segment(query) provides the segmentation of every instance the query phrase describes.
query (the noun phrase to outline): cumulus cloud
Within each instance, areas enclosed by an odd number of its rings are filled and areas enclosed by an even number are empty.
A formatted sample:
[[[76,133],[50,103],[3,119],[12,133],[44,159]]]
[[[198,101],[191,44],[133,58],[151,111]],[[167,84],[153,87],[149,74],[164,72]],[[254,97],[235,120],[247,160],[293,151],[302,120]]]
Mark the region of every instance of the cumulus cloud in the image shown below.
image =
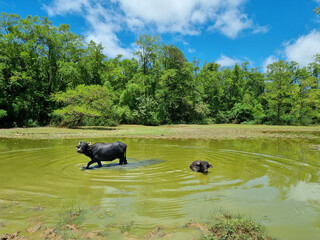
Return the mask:
[[[222,67],[232,67],[237,63],[241,63],[241,60],[237,59],[235,59],[228,57],[224,55],[221,55],[215,62],[219,64]]]
[[[305,67],[312,63],[316,54],[320,54],[320,32],[316,30],[312,30],[309,34],[303,35],[296,39],[289,41],[283,42],[282,49],[278,51],[278,54],[269,56],[263,63],[263,69],[265,73],[268,65],[273,63],[279,61],[279,58],[289,62],[293,61],[298,63],[300,67]],[[279,57],[275,55],[281,56]]]
[[[91,29],[86,32],[86,40],[89,41],[91,40],[97,43],[102,43],[106,54],[110,57],[115,57],[119,54],[123,55],[126,59],[132,57],[132,50],[129,48],[122,48],[121,43],[117,36],[117,32],[122,31],[122,27],[121,20],[118,16],[113,13],[113,11],[105,8],[99,4],[94,5],[96,6],[86,7],[86,13],[85,17],[86,21],[91,25]]]
[[[251,19],[250,20],[246,14],[242,14],[236,9],[231,9],[221,14],[217,19],[215,23],[215,24],[208,28],[211,30],[215,30],[216,29],[223,33],[225,35],[231,38],[236,38],[238,35],[242,30],[252,28],[253,24],[253,22]]]
[[[124,14],[126,20],[129,26],[134,27],[140,27],[155,26],[156,30],[161,33],[170,32],[176,32],[190,34],[197,34],[196,30],[193,30],[188,19],[191,15],[193,11],[194,5],[194,0],[174,0],[176,1],[168,0],[117,0]]]
[[[151,30],[155,33],[178,33],[184,35],[198,35],[204,30],[218,31],[229,38],[235,39],[243,30],[249,30],[254,34],[268,31],[267,27],[257,25],[247,14],[243,12],[243,7],[247,0],[144,0],[52,0],[51,4],[44,6],[50,16],[72,14],[76,14],[82,16],[90,26],[90,30],[86,34],[87,40],[94,40],[103,44],[105,51],[112,58],[117,51],[127,57],[130,53],[130,49],[120,47],[122,46],[117,36],[121,31],[142,32],[146,30]]]
[[[132,57],[132,52],[131,48],[125,48],[121,47],[121,43],[117,36],[117,33],[123,30],[123,21],[120,15],[115,12],[112,6],[112,0],[110,3],[109,8],[103,6],[99,0],[54,0],[50,6],[46,5],[44,7],[50,16],[72,14],[77,14],[83,17],[89,26],[89,30],[84,33],[87,42],[92,41],[103,44],[105,54],[110,57],[115,57],[119,54],[123,55],[126,59]]]
[[[266,72],[267,72],[267,66],[275,62],[278,62],[279,60],[276,56],[272,55],[270,56],[264,61],[263,66],[263,71]]]
[[[80,13],[82,12],[82,8],[90,5],[89,2],[89,0],[78,0],[74,1],[66,0],[68,1],[62,0],[55,0],[51,6],[44,5],[45,10],[47,11],[49,16],[60,15],[64,15],[68,13]]]
[[[268,29],[267,28],[256,25],[252,22],[254,21],[241,11],[241,7],[245,2],[245,0],[168,0],[114,0],[115,2],[119,2],[127,20],[129,26],[136,27],[136,23],[139,27],[153,24],[158,32],[163,33],[170,32],[191,35],[200,34],[203,23],[209,25],[208,29],[220,31],[223,34],[231,38],[236,38],[240,32],[246,29],[251,29],[253,33],[264,32]]]
[[[196,50],[192,48],[188,48],[188,52],[191,53],[195,53],[196,51]]]
[[[288,61],[293,61],[297,62],[301,66],[306,66],[314,60],[313,58],[315,55],[320,53],[320,32],[315,30],[313,30],[313,31],[306,35],[301,36],[297,40],[290,42],[285,43],[284,55]]]

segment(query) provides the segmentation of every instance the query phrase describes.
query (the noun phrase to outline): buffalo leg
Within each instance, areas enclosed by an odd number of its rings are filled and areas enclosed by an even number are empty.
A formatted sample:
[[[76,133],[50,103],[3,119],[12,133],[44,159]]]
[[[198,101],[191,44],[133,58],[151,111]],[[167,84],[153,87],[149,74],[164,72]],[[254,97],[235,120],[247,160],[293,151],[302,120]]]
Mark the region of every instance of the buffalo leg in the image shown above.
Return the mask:
[[[93,163],[95,162],[93,161],[89,161],[91,162],[88,162],[86,169],[89,169],[89,166]]]
[[[125,151],[123,156],[124,160],[124,164],[127,164],[126,153],[126,151]]]
[[[102,167],[101,161],[99,161],[97,162],[99,167]]]
[[[119,165],[126,164],[127,164],[127,161],[125,157],[120,157],[120,160]]]

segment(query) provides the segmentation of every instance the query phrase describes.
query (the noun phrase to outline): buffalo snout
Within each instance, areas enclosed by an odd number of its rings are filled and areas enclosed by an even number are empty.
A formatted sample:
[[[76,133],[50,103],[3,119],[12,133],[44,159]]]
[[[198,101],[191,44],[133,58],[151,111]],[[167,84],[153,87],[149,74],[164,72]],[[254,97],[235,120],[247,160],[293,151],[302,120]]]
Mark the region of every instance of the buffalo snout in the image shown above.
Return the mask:
[[[80,153],[84,153],[88,151],[89,150],[89,146],[92,144],[90,142],[88,143],[80,141],[78,145],[77,147],[76,145],[77,152]]]

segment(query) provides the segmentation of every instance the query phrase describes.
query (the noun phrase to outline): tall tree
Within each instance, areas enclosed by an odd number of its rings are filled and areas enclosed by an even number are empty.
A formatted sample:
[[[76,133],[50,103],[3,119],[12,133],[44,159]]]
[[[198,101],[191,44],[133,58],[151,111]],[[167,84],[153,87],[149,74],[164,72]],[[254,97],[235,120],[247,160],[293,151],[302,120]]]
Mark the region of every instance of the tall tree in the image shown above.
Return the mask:
[[[138,63],[136,59],[125,59],[121,60],[122,56],[118,55],[116,58],[112,59],[108,59],[108,60],[104,62],[104,69],[102,73],[103,84],[114,90],[117,96],[120,96],[124,90],[125,90],[128,83],[134,78],[135,74],[137,74],[138,70]]]
[[[291,110],[296,119],[296,124],[303,125],[307,125],[313,123],[317,123],[319,119],[320,115],[320,90],[318,86],[318,79],[310,74],[306,68],[299,69],[299,67],[295,73],[295,82],[293,86],[292,97],[293,99],[292,104],[292,108]]]
[[[158,36],[141,35],[137,40],[136,43],[138,47],[138,49],[135,53],[139,60],[140,65],[144,74],[148,74],[149,70],[155,65],[158,55],[160,48],[160,37]]]
[[[103,48],[101,43],[99,44],[94,43],[96,42],[90,41],[90,42],[85,50],[84,48],[84,54],[81,58],[79,62],[81,74],[80,78],[84,81],[82,82],[89,85],[96,85],[96,84],[100,85],[103,83],[102,76],[104,69],[104,61],[106,60],[106,56],[103,53]]]
[[[286,120],[286,115],[291,110],[287,107],[292,102],[290,98],[292,89],[292,79],[293,75],[289,63],[280,60],[279,62],[276,62],[267,66],[267,75],[266,96],[268,101],[269,107],[269,115],[270,121],[275,123],[279,125],[281,124],[285,124]],[[274,121],[274,116],[275,118],[275,122]]]
[[[78,57],[83,38],[70,32],[68,25],[62,25],[58,27],[54,27],[46,17],[41,20],[37,17],[28,16],[26,19],[22,19],[17,15],[2,13],[0,16],[0,49],[1,55],[0,62],[2,73],[0,87],[4,97],[0,100],[1,108],[6,109],[7,116],[3,118],[4,122],[19,126],[48,123],[50,113],[54,108],[54,104],[50,98],[51,93],[56,91],[65,90],[71,80],[61,73],[66,71],[58,71],[64,66],[63,62],[77,62],[76,57]]]
[[[206,63],[202,68],[198,76],[199,78],[199,83],[202,85],[203,89],[203,99],[204,103],[208,105],[210,117],[213,119],[215,119],[218,113],[221,109],[222,103],[222,97],[224,94],[224,89],[222,88],[222,84],[223,80],[221,71],[219,70],[220,66],[219,64],[215,63]]]

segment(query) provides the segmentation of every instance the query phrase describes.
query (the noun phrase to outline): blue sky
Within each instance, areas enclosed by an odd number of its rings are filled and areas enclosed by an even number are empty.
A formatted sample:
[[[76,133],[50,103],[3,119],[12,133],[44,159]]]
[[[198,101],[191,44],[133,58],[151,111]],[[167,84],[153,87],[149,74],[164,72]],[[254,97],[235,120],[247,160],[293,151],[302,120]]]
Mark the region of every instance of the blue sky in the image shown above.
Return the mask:
[[[135,47],[134,43],[140,34],[159,35],[166,44],[172,44],[180,48],[191,62],[194,56],[203,62],[217,62],[223,66],[233,66],[235,62],[240,63],[246,61],[253,67],[261,67],[262,72],[267,64],[280,59],[297,62],[302,66],[307,66],[313,59],[314,54],[320,53],[320,18],[312,11],[320,4],[320,0],[270,0],[266,1],[258,0],[27,0],[0,0],[0,12],[19,14],[23,19],[28,15],[46,16],[57,26],[63,23],[70,25],[72,31],[85,37],[87,41],[92,40],[103,43],[104,53],[111,58],[121,53],[124,57],[131,58]]]

